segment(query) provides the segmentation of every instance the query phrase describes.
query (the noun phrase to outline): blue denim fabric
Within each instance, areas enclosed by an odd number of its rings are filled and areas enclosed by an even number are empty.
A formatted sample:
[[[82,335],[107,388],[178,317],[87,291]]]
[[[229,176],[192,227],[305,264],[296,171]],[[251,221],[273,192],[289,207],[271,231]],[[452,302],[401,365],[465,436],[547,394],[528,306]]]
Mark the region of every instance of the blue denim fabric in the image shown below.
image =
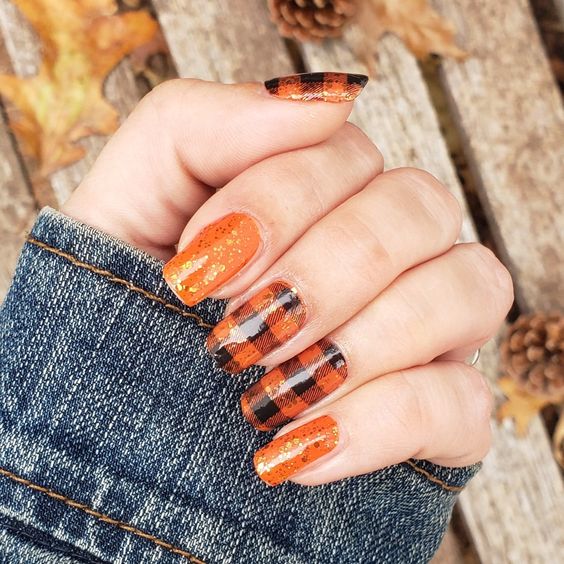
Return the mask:
[[[418,460],[325,486],[303,487],[289,483],[270,489],[254,475],[251,454],[268,441],[269,435],[256,431],[242,419],[239,409],[239,394],[261,373],[257,367],[234,379],[215,368],[205,352],[206,326],[220,320],[225,304],[210,299],[191,309],[182,307],[162,281],[160,261],[49,209],[42,212],[22,253],[11,290],[0,313],[0,560],[11,562],[183,562],[191,555],[207,563],[247,562],[268,563],[428,562],[443,535],[458,490],[479,468],[449,469]]]

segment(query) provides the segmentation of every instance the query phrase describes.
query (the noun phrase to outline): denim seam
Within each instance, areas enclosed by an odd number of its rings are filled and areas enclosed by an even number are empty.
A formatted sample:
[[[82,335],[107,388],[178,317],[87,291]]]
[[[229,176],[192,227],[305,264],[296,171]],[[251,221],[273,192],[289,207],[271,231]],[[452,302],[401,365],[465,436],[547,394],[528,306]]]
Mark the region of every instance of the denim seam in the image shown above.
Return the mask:
[[[79,259],[75,256],[28,235],[27,242],[58,256],[68,261],[75,266],[82,268],[104,277],[110,281],[124,286],[129,290],[140,294],[152,301],[161,305],[181,315],[195,320],[200,326],[211,329],[215,326],[207,322],[200,316],[194,313],[188,312],[177,306],[168,302],[155,294],[132,283],[132,282],[119,277],[110,271],[94,266]],[[407,459],[404,463],[431,482],[448,491],[455,492],[459,492],[463,490],[463,486],[456,486],[448,484],[428,471],[420,467],[413,461]]]
[[[153,543],[163,549],[186,558],[194,564],[205,564],[205,562],[185,550],[127,523],[111,517],[95,510],[82,503],[72,499],[44,486],[39,485],[0,466],[0,475],[8,478],[21,485],[44,494],[73,508],[81,511],[103,522],[114,526]]]
[[[82,261],[73,255],[49,245],[28,234],[27,242],[67,260],[74,265],[104,277],[110,281],[124,286],[129,290],[140,294],[152,301],[161,305],[181,315],[195,320],[200,326],[211,329],[215,326],[207,322],[200,316],[194,313],[188,312],[177,306],[168,302],[162,298],[151,292],[135,285],[131,282],[117,276],[109,270],[102,269]]]
[[[424,469],[419,466],[412,460],[406,460],[404,464],[408,465],[411,469],[425,477],[427,480],[439,486],[443,489],[452,492],[461,492],[464,488],[464,486],[457,486],[448,484],[428,471]]]

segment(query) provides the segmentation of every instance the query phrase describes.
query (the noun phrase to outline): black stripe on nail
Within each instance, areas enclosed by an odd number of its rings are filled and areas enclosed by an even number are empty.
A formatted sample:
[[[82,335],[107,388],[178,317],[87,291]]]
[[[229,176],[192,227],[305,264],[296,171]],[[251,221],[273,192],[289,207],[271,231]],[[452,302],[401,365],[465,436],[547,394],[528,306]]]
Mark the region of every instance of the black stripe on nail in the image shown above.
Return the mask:
[[[363,87],[367,84],[368,80],[368,76],[360,74],[347,74],[347,83],[350,84],[354,84]]]
[[[279,78],[275,78],[267,80],[264,84],[267,90],[275,95],[278,91],[280,80]]]

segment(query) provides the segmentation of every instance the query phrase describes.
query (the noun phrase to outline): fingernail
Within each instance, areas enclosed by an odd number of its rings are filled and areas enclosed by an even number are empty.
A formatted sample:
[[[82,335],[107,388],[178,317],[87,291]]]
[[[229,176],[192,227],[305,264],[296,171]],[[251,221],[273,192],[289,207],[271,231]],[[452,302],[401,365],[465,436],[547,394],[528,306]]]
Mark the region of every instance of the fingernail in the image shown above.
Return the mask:
[[[286,423],[339,387],[347,378],[347,369],[345,359],[336,345],[325,338],[318,342],[291,359],[283,363],[266,374],[256,383],[244,392],[241,398],[242,411],[247,420],[258,430],[270,430]]]
[[[339,439],[339,430],[336,422],[331,416],[321,416],[277,438],[255,453],[254,460],[255,469],[259,477],[270,486],[276,486],[293,476],[312,463],[330,452],[337,446]]]
[[[361,74],[340,73],[332,72],[316,72],[291,75],[267,80],[265,86],[269,93],[280,98],[293,100],[306,101],[345,102],[354,100],[361,92],[368,81],[368,77]]]
[[[248,301],[217,324],[208,336],[207,348],[219,367],[230,373],[237,373],[254,364],[264,356],[288,340],[298,332],[305,322],[306,310],[298,295],[297,289],[282,281],[277,281],[257,293]]]
[[[250,216],[240,213],[232,213],[203,229],[194,240],[164,266],[163,273],[165,280],[178,297],[187,305],[192,306],[204,299],[225,283],[245,266],[255,254],[261,242],[258,226]]]

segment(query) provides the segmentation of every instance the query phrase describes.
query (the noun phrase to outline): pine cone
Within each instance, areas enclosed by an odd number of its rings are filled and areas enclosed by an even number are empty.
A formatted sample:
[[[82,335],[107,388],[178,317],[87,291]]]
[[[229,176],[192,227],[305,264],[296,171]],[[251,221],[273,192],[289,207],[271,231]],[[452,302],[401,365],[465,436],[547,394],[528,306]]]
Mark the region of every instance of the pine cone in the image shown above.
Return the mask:
[[[268,0],[268,4],[271,14],[271,19],[277,26],[280,34],[284,37],[297,39],[302,42],[342,36],[343,27],[355,14],[359,0]]]
[[[509,327],[508,333],[500,348],[502,362],[506,371],[516,382],[519,388],[533,396],[543,397],[557,402],[564,399],[564,315],[557,313],[536,313],[528,315],[521,315],[514,324]]]

